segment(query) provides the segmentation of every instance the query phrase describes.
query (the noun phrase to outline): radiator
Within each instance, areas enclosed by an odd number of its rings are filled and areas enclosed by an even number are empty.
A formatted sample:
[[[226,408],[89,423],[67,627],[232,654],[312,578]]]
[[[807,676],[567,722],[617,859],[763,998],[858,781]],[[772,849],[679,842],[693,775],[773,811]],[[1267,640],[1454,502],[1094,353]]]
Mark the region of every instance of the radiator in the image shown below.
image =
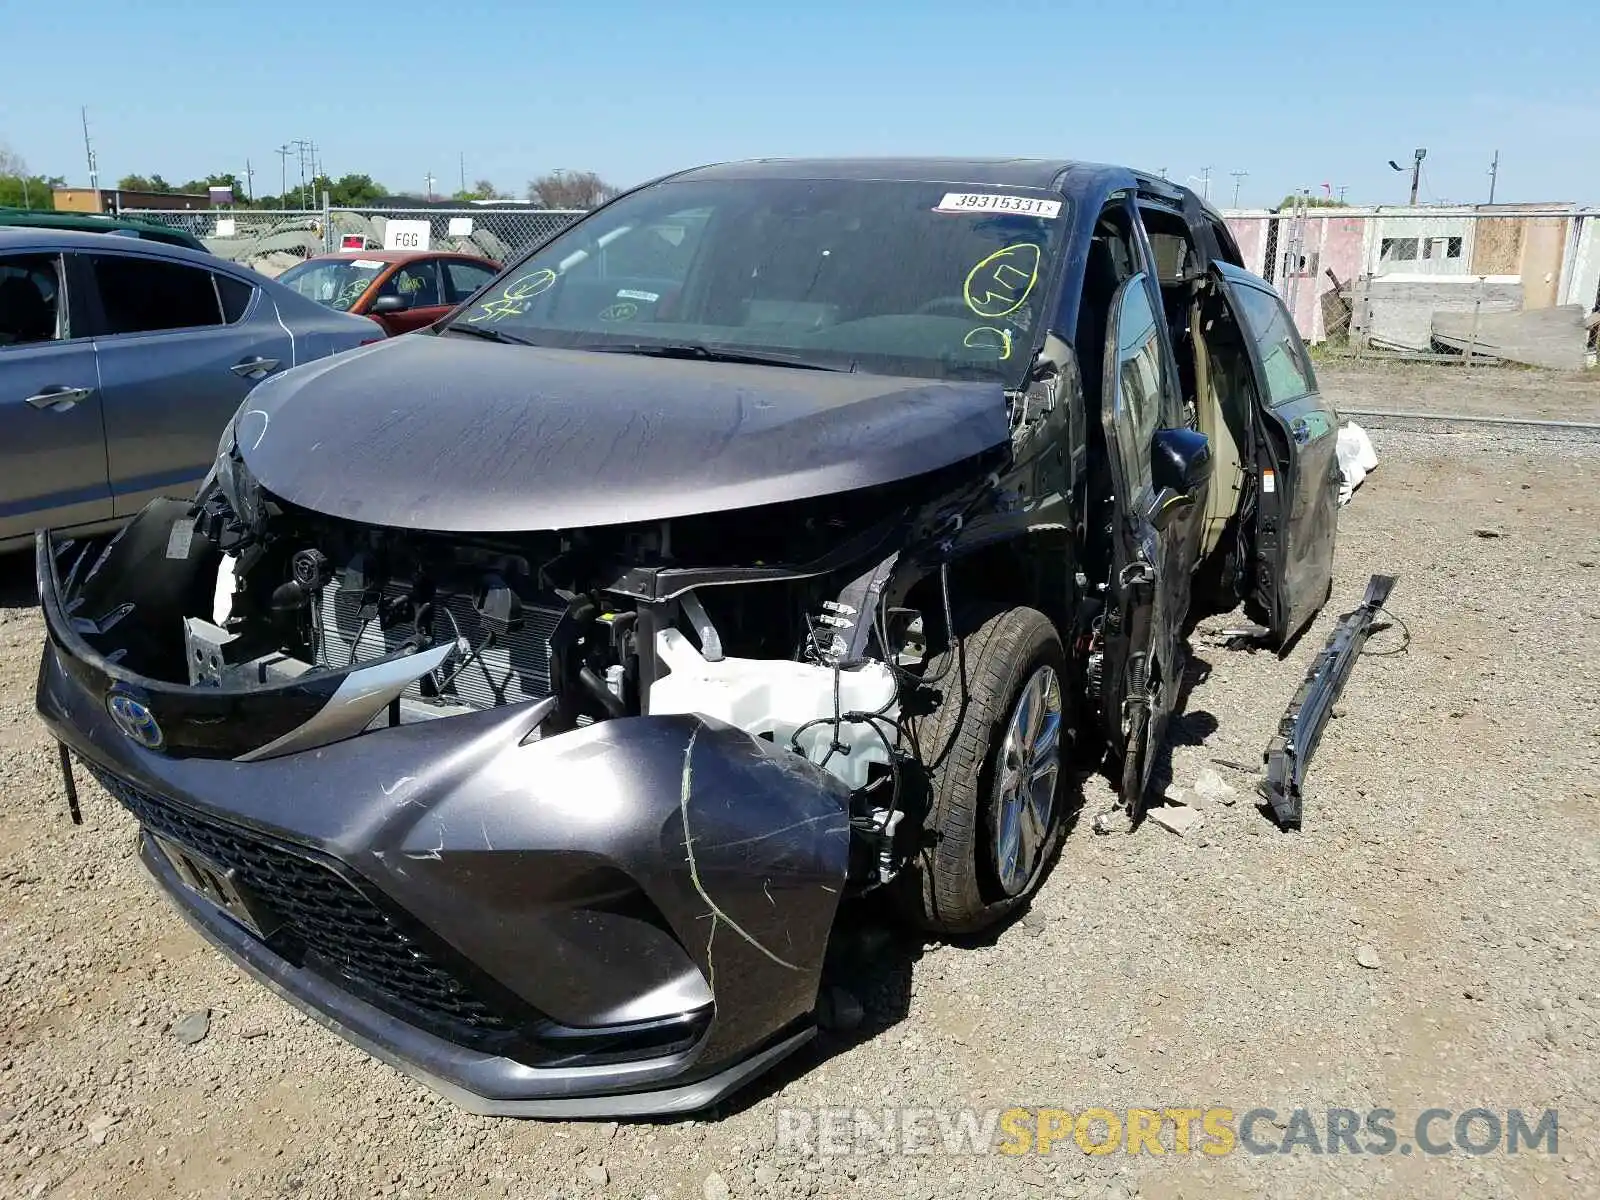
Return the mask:
[[[440,595],[434,601],[432,634],[437,642],[454,642],[463,637],[472,649],[464,655],[454,654],[436,674],[444,695],[477,709],[544,698],[550,694],[549,641],[564,610],[524,605],[522,628],[498,636],[490,644],[469,594]],[[336,669],[381,658],[397,651],[411,633],[409,625],[380,630],[376,618],[361,629],[358,594],[343,591],[336,580],[324,588],[318,609],[322,628],[321,662]],[[385,589],[385,599],[407,595],[404,584],[392,583]],[[411,685],[406,694],[414,698],[420,695],[419,683]]]

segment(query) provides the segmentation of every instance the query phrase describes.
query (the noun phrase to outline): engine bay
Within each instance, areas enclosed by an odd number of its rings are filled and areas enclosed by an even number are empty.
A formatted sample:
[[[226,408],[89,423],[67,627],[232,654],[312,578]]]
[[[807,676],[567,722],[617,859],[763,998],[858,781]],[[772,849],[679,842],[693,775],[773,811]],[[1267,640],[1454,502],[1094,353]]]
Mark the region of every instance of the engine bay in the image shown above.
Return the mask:
[[[295,507],[261,490],[234,458],[234,472],[212,477],[192,504],[159,501],[107,543],[63,543],[56,552],[58,586],[76,633],[109,662],[197,703],[209,693],[275,716],[259,736],[239,729],[215,754],[252,762],[402,725],[525,706],[531,742],[613,719],[689,714],[732,726],[806,759],[846,783],[851,794],[852,883],[871,888],[894,878],[908,854],[895,838],[911,794],[912,741],[906,724],[929,650],[920,611],[890,605],[885,593],[908,528],[927,522],[927,482],[756,510],[585,530],[473,536],[362,525]],[[315,712],[289,714],[308,705],[307,691],[319,689]],[[237,754],[241,737],[263,742]]]

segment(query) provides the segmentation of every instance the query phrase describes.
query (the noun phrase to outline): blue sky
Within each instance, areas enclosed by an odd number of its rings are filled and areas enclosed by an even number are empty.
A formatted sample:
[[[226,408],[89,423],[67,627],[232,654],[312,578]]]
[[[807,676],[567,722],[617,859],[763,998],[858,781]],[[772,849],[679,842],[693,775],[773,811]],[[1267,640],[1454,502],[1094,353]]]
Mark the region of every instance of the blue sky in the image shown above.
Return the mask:
[[[7,66],[0,80],[0,139],[38,171],[87,182],[78,106],[87,104],[103,185],[127,173],[159,173],[173,181],[254,165],[258,192],[279,191],[279,144],[313,138],[330,173],[367,172],[396,190],[421,190],[430,171],[445,191],[458,186],[460,152],[468,175],[517,191],[546,169],[591,169],[624,186],[685,165],[755,155],[918,153],[1052,155],[1130,163],[1185,179],[1211,167],[1213,200],[1232,202],[1235,170],[1243,170],[1242,203],[1274,203],[1293,187],[1347,186],[1351,202],[1405,202],[1408,180],[1385,164],[1426,146],[1423,199],[1484,200],[1491,153],[1501,150],[1500,199],[1600,201],[1600,3],[1503,7],[1488,0],[1377,3],[1129,2],[1085,4],[1034,0],[615,1],[514,4],[484,0],[350,4],[274,0],[234,3],[0,0]]]

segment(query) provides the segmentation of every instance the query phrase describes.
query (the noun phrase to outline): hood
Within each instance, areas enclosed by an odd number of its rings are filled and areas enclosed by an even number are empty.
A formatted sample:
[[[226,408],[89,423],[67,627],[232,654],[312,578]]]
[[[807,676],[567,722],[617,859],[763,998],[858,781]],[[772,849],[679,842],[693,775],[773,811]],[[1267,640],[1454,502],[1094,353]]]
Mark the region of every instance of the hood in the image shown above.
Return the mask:
[[[1007,441],[1010,428],[1001,384],[953,382],[530,347],[411,333],[364,349],[297,368],[258,386],[238,415],[235,432],[244,460],[265,489],[296,505],[356,522],[442,532],[515,532],[637,522],[791,501],[893,482],[958,462]]]

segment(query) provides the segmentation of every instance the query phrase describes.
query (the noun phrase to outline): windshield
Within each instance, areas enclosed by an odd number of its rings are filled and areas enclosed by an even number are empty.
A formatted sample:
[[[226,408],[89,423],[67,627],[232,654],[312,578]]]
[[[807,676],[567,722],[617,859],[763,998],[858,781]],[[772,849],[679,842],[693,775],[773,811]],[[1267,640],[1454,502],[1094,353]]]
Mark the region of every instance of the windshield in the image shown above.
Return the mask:
[[[278,282],[291,288],[303,296],[327,307],[347,312],[361,297],[386,264],[379,261],[356,258],[345,260],[311,260],[291,268],[278,277]]]
[[[666,182],[627,196],[568,230],[497,279],[448,326],[540,345],[652,353],[666,347],[729,352],[847,370],[951,379],[995,378],[1016,387],[1023,377],[1040,322],[1050,265],[1069,218],[1066,200],[1044,191],[935,182],[764,179]]]

